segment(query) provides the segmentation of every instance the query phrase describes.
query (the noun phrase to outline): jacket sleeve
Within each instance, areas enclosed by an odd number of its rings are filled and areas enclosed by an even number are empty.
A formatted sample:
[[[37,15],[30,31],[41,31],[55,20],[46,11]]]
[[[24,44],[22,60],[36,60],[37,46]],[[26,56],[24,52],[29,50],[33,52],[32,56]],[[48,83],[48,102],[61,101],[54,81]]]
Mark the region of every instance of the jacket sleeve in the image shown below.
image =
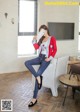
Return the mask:
[[[52,38],[53,49],[52,56],[54,57],[57,51],[56,39],[53,37]]]
[[[49,58],[50,58],[51,61],[55,55],[57,51],[56,39],[53,37],[51,39],[51,43],[53,47],[52,50],[51,54]]]
[[[38,45],[37,40],[32,40],[32,43],[36,51],[39,47],[39,43]]]

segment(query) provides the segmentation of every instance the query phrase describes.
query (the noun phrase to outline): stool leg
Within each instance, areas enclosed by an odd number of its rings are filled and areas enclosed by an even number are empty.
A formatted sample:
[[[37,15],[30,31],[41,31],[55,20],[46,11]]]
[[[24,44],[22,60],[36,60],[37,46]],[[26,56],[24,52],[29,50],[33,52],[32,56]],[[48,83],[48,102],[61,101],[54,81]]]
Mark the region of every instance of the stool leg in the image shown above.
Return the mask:
[[[65,96],[63,102],[63,107],[66,99],[66,98],[68,90],[68,86],[67,85]]]

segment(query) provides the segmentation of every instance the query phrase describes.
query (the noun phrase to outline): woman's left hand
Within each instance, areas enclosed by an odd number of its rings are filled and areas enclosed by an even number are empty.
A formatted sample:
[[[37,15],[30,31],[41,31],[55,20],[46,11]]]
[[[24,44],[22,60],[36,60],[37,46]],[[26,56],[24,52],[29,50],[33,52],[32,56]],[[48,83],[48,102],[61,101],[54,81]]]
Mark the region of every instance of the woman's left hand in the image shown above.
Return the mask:
[[[45,59],[46,63],[47,62],[51,60],[48,58]]]

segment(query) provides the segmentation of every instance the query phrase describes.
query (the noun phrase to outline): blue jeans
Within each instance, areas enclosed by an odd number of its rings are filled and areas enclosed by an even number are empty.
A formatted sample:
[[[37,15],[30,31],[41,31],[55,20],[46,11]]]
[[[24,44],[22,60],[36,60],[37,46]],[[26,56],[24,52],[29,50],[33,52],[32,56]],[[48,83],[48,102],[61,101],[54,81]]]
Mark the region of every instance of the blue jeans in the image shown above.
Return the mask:
[[[25,62],[25,65],[34,76],[36,78],[38,76],[42,75],[42,74],[48,66],[50,63],[50,61],[48,62],[45,61],[45,55],[41,54],[40,53],[39,57],[38,57],[34,59],[29,60]],[[37,98],[38,90],[38,84],[36,80],[35,81],[35,86],[34,91],[33,98]],[[37,72],[35,70],[32,65],[40,65],[40,66]]]

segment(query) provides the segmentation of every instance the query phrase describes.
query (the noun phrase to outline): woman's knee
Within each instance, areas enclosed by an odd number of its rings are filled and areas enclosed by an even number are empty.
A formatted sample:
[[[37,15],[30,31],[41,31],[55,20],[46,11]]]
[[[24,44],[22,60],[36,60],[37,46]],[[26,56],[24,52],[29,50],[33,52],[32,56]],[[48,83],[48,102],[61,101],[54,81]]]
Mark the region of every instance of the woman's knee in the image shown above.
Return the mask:
[[[27,61],[24,63],[26,67],[29,65],[29,61]]]

